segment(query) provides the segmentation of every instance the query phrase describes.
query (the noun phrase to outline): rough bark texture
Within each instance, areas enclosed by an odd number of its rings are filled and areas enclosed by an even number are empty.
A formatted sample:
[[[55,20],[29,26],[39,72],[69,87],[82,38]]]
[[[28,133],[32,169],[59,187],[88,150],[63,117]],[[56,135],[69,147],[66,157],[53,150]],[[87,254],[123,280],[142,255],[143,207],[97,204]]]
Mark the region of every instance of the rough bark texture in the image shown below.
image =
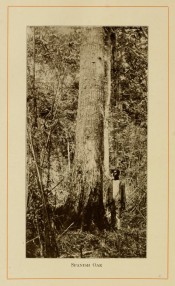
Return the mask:
[[[103,172],[104,150],[104,136],[103,132],[104,128],[104,79],[105,75],[104,50],[104,33],[103,28],[94,27],[96,28],[86,28],[81,49],[80,62],[80,74],[79,95],[77,121],[76,134],[76,145],[74,175],[76,192],[78,196],[78,202],[77,209],[80,215],[82,224],[85,228],[89,229],[92,223],[94,223],[100,228],[102,227],[104,210],[103,207]]]

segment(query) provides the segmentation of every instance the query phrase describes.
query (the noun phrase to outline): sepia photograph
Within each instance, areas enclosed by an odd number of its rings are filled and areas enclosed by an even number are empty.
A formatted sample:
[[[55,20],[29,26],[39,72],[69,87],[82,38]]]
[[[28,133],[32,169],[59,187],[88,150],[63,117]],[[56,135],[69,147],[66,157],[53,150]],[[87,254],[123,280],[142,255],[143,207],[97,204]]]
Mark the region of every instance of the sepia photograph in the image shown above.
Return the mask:
[[[175,182],[173,174],[175,153],[174,144],[175,100],[173,94],[175,87],[173,80],[174,71],[175,43],[173,36],[175,24],[175,3],[171,0],[151,1],[95,0],[72,1],[52,0],[0,0],[1,37],[0,50],[0,88],[0,110],[1,143],[0,188],[1,192],[0,207],[1,226],[0,245],[1,262],[0,271],[0,285],[6,286],[10,284],[17,286],[22,282],[26,286],[40,285],[41,280],[45,285],[56,285],[60,283],[65,286],[100,285],[116,286],[120,282],[123,286],[157,285],[174,286],[175,276],[173,269],[175,263],[173,250],[175,234],[173,225],[175,193],[173,189]]]
[[[147,157],[148,81],[148,26],[26,26],[26,74],[27,79],[26,102],[26,179],[26,258],[147,258],[147,201]]]

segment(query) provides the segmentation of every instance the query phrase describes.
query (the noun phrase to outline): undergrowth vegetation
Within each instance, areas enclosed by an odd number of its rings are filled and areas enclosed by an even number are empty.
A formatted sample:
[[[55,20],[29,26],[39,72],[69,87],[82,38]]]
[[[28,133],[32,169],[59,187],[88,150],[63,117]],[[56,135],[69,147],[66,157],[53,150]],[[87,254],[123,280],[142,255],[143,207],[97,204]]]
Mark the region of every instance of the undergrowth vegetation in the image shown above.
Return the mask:
[[[80,48],[82,36],[84,29],[80,27],[58,27],[29,27],[27,34],[27,136],[26,143],[27,147],[26,178],[27,185],[26,190],[27,201],[26,228],[26,257],[92,258],[113,258],[146,257],[146,232],[147,210],[147,98],[148,32],[147,27],[111,27],[115,40],[112,52],[113,57],[111,65],[111,93],[109,127],[109,142],[110,170],[117,166],[121,171],[121,179],[125,181],[126,189],[126,209],[122,215],[122,227],[119,231],[116,227],[107,226],[101,231],[93,224],[88,232],[78,229],[72,211],[73,207],[67,200],[71,193],[71,174],[74,162],[76,122],[78,103],[80,68],[79,64],[80,58]],[[54,245],[51,254],[47,255],[50,243]]]

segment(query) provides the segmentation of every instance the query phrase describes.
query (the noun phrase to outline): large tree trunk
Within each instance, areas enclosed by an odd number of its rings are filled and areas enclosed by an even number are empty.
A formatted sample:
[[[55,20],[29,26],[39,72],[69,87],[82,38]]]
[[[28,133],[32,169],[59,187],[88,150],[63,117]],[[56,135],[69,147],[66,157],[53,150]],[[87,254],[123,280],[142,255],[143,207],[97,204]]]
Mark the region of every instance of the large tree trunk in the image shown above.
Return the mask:
[[[79,93],[78,108],[76,132],[76,148],[74,166],[74,178],[77,197],[77,209],[81,219],[81,223],[84,229],[89,229],[92,223],[101,228],[103,227],[104,208],[103,207],[103,173],[104,151],[104,79],[105,75],[104,52],[104,33],[103,28],[97,27],[92,28],[86,28],[84,32],[84,36],[81,49],[80,62],[80,76]]]

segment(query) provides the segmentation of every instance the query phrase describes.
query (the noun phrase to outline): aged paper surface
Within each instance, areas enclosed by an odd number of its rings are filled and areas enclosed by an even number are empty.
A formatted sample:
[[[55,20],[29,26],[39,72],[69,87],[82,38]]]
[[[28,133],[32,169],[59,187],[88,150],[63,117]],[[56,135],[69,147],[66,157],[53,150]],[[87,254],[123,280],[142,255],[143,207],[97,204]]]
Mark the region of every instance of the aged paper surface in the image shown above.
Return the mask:
[[[173,92],[174,88],[173,77],[175,73],[174,66],[175,59],[174,50],[175,2],[171,1],[29,1],[17,1],[1,1],[0,22],[1,35],[0,56],[1,74],[0,81],[1,93],[0,97],[1,143],[1,195],[0,220],[1,224],[0,249],[1,258],[0,267],[0,284],[4,285],[52,285],[88,285],[92,283],[96,285],[115,285],[119,283],[123,285],[174,285],[175,279],[174,268],[175,264],[174,259],[174,229],[173,225],[174,205],[174,179],[173,174],[174,152],[173,148],[175,135],[174,122],[174,112],[173,107],[175,103]],[[143,26],[149,26],[149,69],[148,120],[148,222],[147,245],[147,259],[93,259],[92,263],[99,262],[103,264],[102,269],[92,268],[72,268],[70,263],[76,260],[66,259],[25,259],[25,131],[26,109],[26,26],[49,25],[72,26],[76,25]],[[7,119],[8,121],[8,159],[7,156]],[[89,262],[84,259],[84,263]]]

